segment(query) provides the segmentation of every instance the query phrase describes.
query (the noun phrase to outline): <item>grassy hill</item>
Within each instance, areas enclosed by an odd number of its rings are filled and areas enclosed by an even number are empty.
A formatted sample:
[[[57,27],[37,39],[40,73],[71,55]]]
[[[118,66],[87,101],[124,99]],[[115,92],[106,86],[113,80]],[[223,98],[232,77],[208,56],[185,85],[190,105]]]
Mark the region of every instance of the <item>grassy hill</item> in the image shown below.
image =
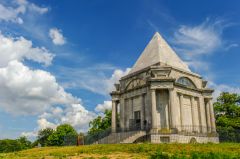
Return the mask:
[[[196,159],[201,158],[214,158],[218,159],[225,158],[233,158],[235,159],[240,158],[240,144],[225,143],[223,144],[170,144],[127,144],[105,145],[93,145],[83,146],[55,147],[51,147],[37,148],[11,153],[0,154],[0,158],[19,159],[43,159],[62,158],[77,159],[81,158],[92,159],[96,158],[101,159],[105,159],[112,158],[116,159],[129,158],[153,158],[192,158]]]

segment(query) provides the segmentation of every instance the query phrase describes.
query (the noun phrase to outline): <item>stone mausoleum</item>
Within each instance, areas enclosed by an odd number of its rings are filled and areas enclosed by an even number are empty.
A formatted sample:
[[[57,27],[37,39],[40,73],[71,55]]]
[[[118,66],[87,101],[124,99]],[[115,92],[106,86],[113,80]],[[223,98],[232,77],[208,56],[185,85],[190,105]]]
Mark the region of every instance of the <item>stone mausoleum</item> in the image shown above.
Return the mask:
[[[147,140],[153,143],[165,143],[172,142],[189,143],[193,142],[204,143],[208,142],[219,143],[218,136],[216,132],[216,128],[212,98],[213,89],[207,88],[207,81],[203,80],[201,76],[192,72],[167,43],[157,31],[128,74],[120,79],[119,83],[115,85],[116,90],[111,92],[112,100],[112,123],[111,127],[112,131],[110,135],[99,141],[99,143],[130,143]]]

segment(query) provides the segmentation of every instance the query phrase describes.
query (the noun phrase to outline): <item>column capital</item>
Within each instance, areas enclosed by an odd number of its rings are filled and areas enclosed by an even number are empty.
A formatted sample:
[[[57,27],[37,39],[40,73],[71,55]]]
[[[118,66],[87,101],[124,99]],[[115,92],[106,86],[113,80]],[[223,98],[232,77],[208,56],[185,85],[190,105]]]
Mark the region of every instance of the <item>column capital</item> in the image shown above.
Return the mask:
[[[182,93],[178,93],[178,94],[181,98],[183,95]]]
[[[116,103],[120,102],[120,99],[112,99],[112,102],[116,102]]]

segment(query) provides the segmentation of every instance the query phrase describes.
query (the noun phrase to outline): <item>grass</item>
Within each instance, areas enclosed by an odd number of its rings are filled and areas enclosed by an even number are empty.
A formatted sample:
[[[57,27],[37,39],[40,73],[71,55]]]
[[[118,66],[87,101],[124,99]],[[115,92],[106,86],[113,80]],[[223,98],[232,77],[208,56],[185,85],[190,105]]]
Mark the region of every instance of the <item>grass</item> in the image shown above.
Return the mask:
[[[240,159],[240,144],[233,143],[211,144],[148,144],[126,144],[104,145],[93,145],[83,146],[55,147],[51,147],[35,148],[18,152],[10,153],[4,153],[0,154],[0,158],[19,159],[52,159],[59,158],[66,159],[64,158],[73,159],[77,159],[81,158],[86,159],[108,159],[112,158],[116,159],[129,158],[127,159],[136,158],[160,159],[170,158],[181,159],[185,158],[200,159],[202,158],[207,159],[222,159],[220,158],[229,159]]]

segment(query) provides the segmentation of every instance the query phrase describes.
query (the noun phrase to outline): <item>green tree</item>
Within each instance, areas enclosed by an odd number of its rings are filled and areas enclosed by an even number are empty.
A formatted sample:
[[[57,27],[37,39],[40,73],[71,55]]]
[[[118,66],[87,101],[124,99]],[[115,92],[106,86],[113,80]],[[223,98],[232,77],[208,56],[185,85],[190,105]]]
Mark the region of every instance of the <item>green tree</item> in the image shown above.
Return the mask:
[[[43,146],[47,146],[48,138],[49,136],[53,134],[54,130],[50,128],[45,128],[47,129],[43,129],[39,131],[38,132],[37,140],[37,144],[40,143],[42,147]]]
[[[233,93],[224,92],[217,98],[217,102],[214,103],[214,107],[215,111],[216,119],[217,130],[219,134],[219,138],[222,143],[222,141],[227,142],[239,142],[240,140],[240,136],[239,132],[240,128],[240,95]]]
[[[216,123],[218,127],[225,127],[240,128],[240,95],[233,93],[224,92],[217,98],[217,102],[214,103],[214,107],[216,116]]]
[[[111,127],[111,110],[107,110],[104,112],[104,116],[102,117],[103,116],[99,116],[92,120],[89,124],[90,128],[88,132],[88,134],[94,134],[102,131],[107,129]]]
[[[21,150],[26,149],[28,149],[32,147],[31,144],[32,144],[31,141],[30,141],[24,136],[21,137],[16,140],[20,143],[21,147]]]
[[[78,135],[76,131],[71,125],[67,124],[62,124],[64,125],[59,125],[53,133],[49,136],[47,140],[48,140],[47,145],[52,146],[63,146],[64,144],[64,139],[67,137],[71,136],[76,137]]]
[[[0,140],[0,152],[9,152],[20,151],[21,149],[21,145],[19,141],[10,139],[3,139],[5,140]]]
[[[31,148],[31,142],[29,140],[28,141],[26,137],[21,137],[19,138],[14,140],[12,139],[6,139],[0,140],[0,153],[3,152],[11,152],[18,151],[26,149]]]

